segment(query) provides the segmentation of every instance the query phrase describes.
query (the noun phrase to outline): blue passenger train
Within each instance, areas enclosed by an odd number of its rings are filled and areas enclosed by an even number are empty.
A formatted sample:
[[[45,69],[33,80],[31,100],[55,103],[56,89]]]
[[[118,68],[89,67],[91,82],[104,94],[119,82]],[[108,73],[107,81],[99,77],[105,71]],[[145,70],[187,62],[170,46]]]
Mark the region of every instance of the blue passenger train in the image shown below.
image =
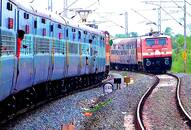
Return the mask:
[[[31,6],[24,5],[15,0],[0,0],[0,115],[6,113],[10,114],[24,106],[29,106],[33,105],[42,99],[55,96],[61,93],[66,93],[75,89],[85,87],[100,82],[107,76],[109,69],[108,65],[106,65],[105,42],[105,38],[108,37],[108,33],[82,25],[76,24],[70,20],[50,12],[40,12],[30,5]],[[20,48],[18,48],[18,30],[23,30],[25,34]],[[20,49],[20,57],[16,56],[19,50]]]

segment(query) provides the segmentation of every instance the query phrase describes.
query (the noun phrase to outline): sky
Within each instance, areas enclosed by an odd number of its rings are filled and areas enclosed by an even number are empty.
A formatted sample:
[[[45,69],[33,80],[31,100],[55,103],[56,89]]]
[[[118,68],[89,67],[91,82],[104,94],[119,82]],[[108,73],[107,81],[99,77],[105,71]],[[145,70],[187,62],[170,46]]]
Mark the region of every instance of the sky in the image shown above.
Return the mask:
[[[158,27],[150,22],[151,21],[158,23],[158,11],[156,10],[159,6],[144,3],[143,0],[68,0],[68,5],[70,5],[74,2],[76,3],[69,7],[68,13],[68,17],[71,17],[75,15],[75,11],[69,11],[71,10],[80,9],[78,8],[92,10],[92,11],[93,12],[88,15],[87,21],[91,21],[95,20],[95,22],[99,24],[98,25],[100,30],[105,30],[109,31],[109,33],[113,35],[118,34],[124,34],[125,32],[125,28],[124,30],[125,24],[125,12],[128,12],[128,32],[138,32],[139,36],[149,32],[151,28],[156,31],[158,30]],[[177,8],[177,5],[178,5],[182,7],[183,5],[183,0],[165,0],[171,2],[163,3],[162,4],[162,8],[165,9],[161,11],[161,15],[162,19],[161,28],[162,32],[164,32],[167,26],[172,28],[174,33],[176,34],[180,33],[183,34],[184,30],[183,31],[183,26],[181,26],[176,22],[176,20],[179,22],[183,24],[183,19],[184,13],[182,9],[181,8]],[[64,0],[52,0],[53,2],[53,11],[56,12],[62,12],[63,10]],[[34,0],[33,4],[39,8],[40,9],[47,9],[48,5],[48,0]],[[187,4],[187,12],[190,13],[190,14],[187,14],[187,26],[191,25],[191,4]],[[73,20],[78,21],[80,22],[80,18],[77,14],[73,19]],[[189,36],[191,33],[188,27],[187,32]],[[172,1],[180,1],[175,3],[178,3],[176,4],[172,2]],[[186,0],[190,3],[191,3],[191,0]],[[144,18],[138,14],[142,15],[146,18]],[[32,1],[30,0],[23,0],[26,1]],[[156,5],[159,2],[155,2]],[[160,1],[158,0],[153,0],[156,1]],[[150,0],[146,0],[144,1],[148,1]],[[168,15],[170,14],[171,16]],[[145,20],[148,19],[150,20]]]

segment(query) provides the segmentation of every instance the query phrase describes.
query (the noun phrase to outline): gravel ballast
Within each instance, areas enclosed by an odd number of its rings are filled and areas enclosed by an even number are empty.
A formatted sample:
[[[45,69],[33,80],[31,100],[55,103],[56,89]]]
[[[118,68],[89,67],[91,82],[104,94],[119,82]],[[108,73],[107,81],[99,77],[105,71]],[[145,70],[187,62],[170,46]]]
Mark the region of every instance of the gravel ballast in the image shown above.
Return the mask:
[[[185,109],[191,117],[191,75],[189,74],[176,74],[177,76],[181,78],[181,82],[180,93],[180,98]]]
[[[177,109],[176,91],[176,87],[177,81],[174,77],[167,75],[159,75],[160,81],[159,83],[148,98],[145,103],[143,110],[143,119],[146,129],[159,130],[171,130],[169,129],[178,130],[189,130],[189,126],[188,126],[179,112],[178,107]]]
[[[95,130],[99,129],[110,130],[115,130],[129,129],[127,130],[135,129],[134,124],[134,117],[136,108],[139,101],[141,97],[146,91],[154,82],[153,77],[135,73],[127,72],[117,72],[112,71],[111,73],[116,77],[121,77],[127,75],[134,79],[134,83],[129,85],[121,89],[106,95],[103,94],[103,88],[101,87],[96,88],[64,97],[56,101],[51,102],[39,108],[21,116],[2,127],[0,129],[21,130],[42,130],[50,128],[60,129],[61,125],[73,122],[76,128],[81,130],[88,129]],[[90,117],[86,117],[82,114],[83,110],[82,108],[87,108],[93,105],[91,104],[102,102],[109,99],[113,100],[109,104],[95,112]]]

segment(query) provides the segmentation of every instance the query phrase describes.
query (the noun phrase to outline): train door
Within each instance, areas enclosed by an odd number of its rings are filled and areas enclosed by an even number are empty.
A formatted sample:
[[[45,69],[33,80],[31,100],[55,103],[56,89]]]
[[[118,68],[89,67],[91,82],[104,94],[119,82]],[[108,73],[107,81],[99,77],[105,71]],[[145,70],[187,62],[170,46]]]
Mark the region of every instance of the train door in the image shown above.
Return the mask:
[[[17,15],[17,8],[15,4],[7,0],[3,0],[0,2],[1,4],[1,9],[0,7],[1,13],[1,17],[0,36],[0,78],[0,101],[4,99],[8,96],[9,96],[12,88],[13,83],[14,71],[15,63],[16,45],[16,33],[17,23],[16,19]]]
[[[49,79],[49,75],[50,59],[50,55],[51,53],[49,32],[50,26],[50,20],[45,17],[37,16],[37,34],[34,39],[34,63],[35,73],[34,84],[36,84],[44,82],[48,80]]]
[[[73,58],[74,63],[75,61],[75,65],[74,69],[75,67],[74,74],[75,76],[79,76],[80,74],[79,72],[78,74],[80,61],[79,46],[80,46],[79,35],[78,30],[79,32],[78,28],[73,28],[73,47],[76,48],[72,50],[74,51]]]
[[[90,32],[87,32],[86,30],[86,44],[88,44],[88,48],[87,49],[88,55],[86,55],[86,66],[85,71],[86,69],[86,74],[90,73],[90,67],[91,59],[91,55],[92,51],[91,50],[90,37]],[[92,41],[91,40],[91,42],[92,42]]]
[[[51,57],[53,57],[52,59],[53,65],[53,69],[52,80],[55,80],[62,79],[64,75],[64,69],[63,64],[65,63],[64,60],[65,62],[64,56],[65,54],[63,49],[64,49],[63,33],[62,29],[64,29],[64,26],[59,23],[53,23],[54,33],[53,32],[52,48],[52,53]]]
[[[34,17],[32,14],[21,9],[18,9],[18,30],[21,30],[25,32],[24,38],[22,41],[21,46],[20,48],[16,47],[18,48],[16,49],[20,49],[20,55],[17,54],[17,63],[15,77],[15,84],[14,91],[17,92],[26,88],[32,86],[33,82],[34,74],[33,55],[33,21]],[[18,31],[18,37],[20,34],[19,33]]]
[[[97,43],[97,36],[98,35],[94,34],[92,36],[92,60],[91,58],[92,62],[91,60],[92,64],[92,73],[98,72],[97,71],[96,63],[97,59],[98,48]]]
[[[71,76],[76,76],[77,74],[78,58],[77,60],[78,52],[78,44],[79,43],[75,42],[76,36],[76,29],[72,27],[68,27],[69,33],[69,39],[67,47],[68,49],[68,55],[69,53],[68,60],[68,64],[69,62],[68,67],[68,74],[69,78]]]
[[[90,73],[94,73],[95,71],[94,72],[95,68],[94,70],[95,64],[94,60],[95,62],[95,56],[96,58],[95,54],[96,48],[95,41],[94,37],[95,39],[95,34],[91,33],[93,34],[90,34],[89,40],[90,48],[90,63],[89,68],[90,70],[89,71]]]
[[[78,30],[78,37],[77,37],[79,45],[79,59],[78,72],[76,72],[80,75],[84,74],[83,73],[82,69],[83,70],[82,54],[82,42],[83,44],[82,37],[82,31],[80,30]]]
[[[89,48],[88,44],[86,42],[86,31],[83,31],[82,29],[81,33],[82,34],[78,36],[82,36],[78,39],[82,39],[80,41],[79,47],[80,61],[80,67],[81,65],[80,70],[80,71],[83,76],[86,72],[86,65],[88,62],[86,59],[88,53],[89,55],[88,51],[89,52],[88,48]]]
[[[54,65],[54,54],[55,56],[54,50],[55,52],[54,48],[55,40],[54,36],[55,30],[55,23],[52,21],[50,21],[50,30],[49,34],[50,40],[49,45],[50,43],[50,53],[49,57],[50,55],[49,59],[49,63],[48,76],[48,80],[51,80],[53,75]]]

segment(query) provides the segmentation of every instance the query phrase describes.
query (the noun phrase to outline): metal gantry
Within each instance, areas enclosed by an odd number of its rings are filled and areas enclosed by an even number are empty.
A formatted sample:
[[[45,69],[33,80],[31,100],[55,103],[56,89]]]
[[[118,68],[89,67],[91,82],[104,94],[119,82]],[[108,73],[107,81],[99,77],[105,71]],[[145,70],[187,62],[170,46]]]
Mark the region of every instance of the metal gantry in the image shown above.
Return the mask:
[[[53,7],[52,0],[48,0],[48,10],[52,12],[53,11]]]
[[[128,12],[125,12],[124,16],[125,14],[125,34],[129,35],[128,34]]]

